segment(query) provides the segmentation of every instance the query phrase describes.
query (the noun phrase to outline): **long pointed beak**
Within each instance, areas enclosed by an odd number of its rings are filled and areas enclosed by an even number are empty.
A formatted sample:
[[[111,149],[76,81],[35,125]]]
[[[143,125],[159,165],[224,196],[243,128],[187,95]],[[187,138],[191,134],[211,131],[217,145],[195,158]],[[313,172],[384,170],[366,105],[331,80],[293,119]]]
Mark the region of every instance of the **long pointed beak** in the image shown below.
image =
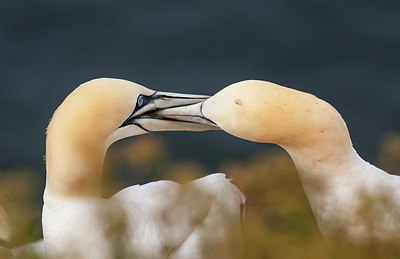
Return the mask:
[[[133,113],[131,117],[132,119],[132,123],[147,131],[178,131],[176,130],[193,131],[217,130],[221,129],[216,124],[205,118],[201,111],[201,107],[203,103],[210,96],[187,94],[183,94],[164,92],[157,92],[151,96],[149,103]]]
[[[183,121],[202,124],[212,126],[210,127],[215,127],[219,128],[216,124],[209,120],[203,115],[202,111],[202,107],[203,103],[205,100],[204,101],[193,104],[184,106],[174,107],[166,109],[159,110],[153,113],[155,115],[161,117],[170,119]]]

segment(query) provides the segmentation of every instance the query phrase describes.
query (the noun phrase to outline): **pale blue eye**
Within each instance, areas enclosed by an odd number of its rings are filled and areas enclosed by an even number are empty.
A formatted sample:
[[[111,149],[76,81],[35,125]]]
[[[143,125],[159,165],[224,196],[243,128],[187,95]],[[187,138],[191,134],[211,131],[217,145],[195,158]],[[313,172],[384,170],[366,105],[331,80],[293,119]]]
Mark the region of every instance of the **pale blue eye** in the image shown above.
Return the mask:
[[[139,108],[144,104],[145,100],[145,99],[143,95],[139,95],[138,99],[137,100],[137,107]]]

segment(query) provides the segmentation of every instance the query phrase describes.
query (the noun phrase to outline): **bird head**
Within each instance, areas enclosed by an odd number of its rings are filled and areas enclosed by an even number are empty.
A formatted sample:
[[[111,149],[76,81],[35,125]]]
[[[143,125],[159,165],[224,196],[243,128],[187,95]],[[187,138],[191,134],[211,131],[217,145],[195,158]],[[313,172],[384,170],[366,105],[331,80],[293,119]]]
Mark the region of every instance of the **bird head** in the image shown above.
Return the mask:
[[[202,95],[180,94],[165,92],[158,92],[126,80],[106,78],[101,78],[89,81],[79,86],[68,96],[55,112],[48,129],[48,138],[55,136],[68,139],[67,143],[87,143],[103,145],[105,143],[107,147],[114,142],[123,138],[155,131],[184,130],[199,131],[203,130],[218,129],[214,123],[201,119],[200,108],[200,103],[209,97]],[[180,107],[187,112],[179,119],[172,119],[159,115],[153,116],[152,112],[168,109],[174,107]],[[199,104],[193,108],[192,104]]]
[[[330,105],[326,102],[310,94],[281,86],[269,82],[257,80],[248,80],[232,84],[223,89],[210,98],[204,101],[202,108],[202,112],[206,118],[213,122],[225,131],[237,137],[256,142],[271,143],[277,144],[289,148],[302,148],[315,145],[322,142],[328,137],[330,142],[340,141],[349,139],[348,133],[346,125],[338,112]]]
[[[117,79],[102,78],[89,81],[76,88],[63,102],[55,112],[47,130],[46,149],[47,186],[55,192],[69,195],[95,194],[99,193],[100,179],[99,175],[102,169],[104,156],[109,145],[120,139],[155,131],[184,130],[199,131],[203,130],[218,129],[215,124],[203,118],[200,110],[202,102],[209,96],[158,92],[129,81]],[[180,106],[180,113],[176,114],[172,111],[171,115],[179,115],[177,119],[154,113],[158,111],[173,109]]]

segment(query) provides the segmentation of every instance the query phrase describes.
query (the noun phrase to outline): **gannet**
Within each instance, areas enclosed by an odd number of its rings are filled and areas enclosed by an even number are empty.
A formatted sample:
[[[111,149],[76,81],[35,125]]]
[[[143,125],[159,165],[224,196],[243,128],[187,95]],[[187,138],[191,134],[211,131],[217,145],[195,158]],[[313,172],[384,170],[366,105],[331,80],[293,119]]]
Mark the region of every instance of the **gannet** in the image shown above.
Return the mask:
[[[169,181],[159,181],[125,188],[109,199],[101,198],[100,182],[104,156],[108,147],[114,142],[120,139],[155,131],[174,130],[201,130],[218,129],[214,124],[198,116],[201,103],[207,96],[179,94],[153,91],[133,82],[118,79],[102,78],[92,80],[81,85],[72,92],[57,109],[48,127],[46,143],[46,167],[47,171],[42,220],[45,246],[47,258],[184,258],[210,258],[219,257],[226,252],[236,253],[239,245],[233,242],[233,249],[227,241],[240,240],[240,207],[245,201],[243,194],[222,174],[213,174],[182,185]],[[193,122],[167,119],[162,116],[152,117],[148,113],[177,106],[187,111],[185,116]]]
[[[341,232],[349,240],[358,244],[363,244],[372,240],[385,241],[391,241],[400,239],[400,177],[389,174],[363,160],[357,153],[353,147],[347,127],[340,114],[329,104],[313,95],[268,82],[255,80],[249,80],[236,83],[226,87],[210,98],[204,101],[201,111],[202,115],[228,133],[240,138],[256,142],[277,144],[286,150],[294,162],[312,210],[322,234],[326,237],[336,236]],[[169,110],[157,112],[166,116],[173,113],[178,114],[180,107]]]

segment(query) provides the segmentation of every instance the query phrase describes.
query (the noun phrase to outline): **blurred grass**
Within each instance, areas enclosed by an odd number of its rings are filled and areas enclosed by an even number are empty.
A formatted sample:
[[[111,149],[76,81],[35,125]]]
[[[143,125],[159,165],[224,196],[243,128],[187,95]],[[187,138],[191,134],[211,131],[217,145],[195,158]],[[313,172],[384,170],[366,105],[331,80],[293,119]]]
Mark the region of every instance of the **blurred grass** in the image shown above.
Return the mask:
[[[380,147],[380,151],[377,160],[377,165],[382,169],[393,174],[400,175],[400,134],[393,132],[388,132],[382,136],[381,144]]]
[[[218,172],[226,173],[245,194],[247,198],[246,216],[243,228],[244,242],[245,246],[244,255],[238,254],[238,258],[400,258],[400,245],[374,242],[365,247],[358,247],[347,243],[339,237],[323,241],[293,163],[288,155],[282,150],[276,151],[252,154],[240,160],[228,159],[222,161]],[[124,142],[107,154],[103,176],[103,197],[109,197],[121,189],[134,184],[146,182],[148,180],[169,179],[180,183],[184,183],[213,172],[206,172],[200,161],[182,161],[169,155],[167,142],[157,135],[146,135]],[[40,214],[41,206],[37,201],[37,196],[42,194],[43,188],[30,170],[20,169],[0,173],[0,205],[8,214],[14,230],[12,240],[6,244],[11,247],[38,239],[41,235],[40,228]],[[389,133],[382,137],[382,142],[377,162],[378,166],[394,174],[400,174],[400,135],[395,133]]]
[[[0,171],[0,206],[5,210],[8,215],[10,227],[12,228],[12,235],[7,245],[11,247],[36,240],[42,236],[40,216],[42,203],[38,198],[42,196],[43,190],[40,180],[36,176],[37,174],[31,170],[27,169],[19,169],[15,170]]]

